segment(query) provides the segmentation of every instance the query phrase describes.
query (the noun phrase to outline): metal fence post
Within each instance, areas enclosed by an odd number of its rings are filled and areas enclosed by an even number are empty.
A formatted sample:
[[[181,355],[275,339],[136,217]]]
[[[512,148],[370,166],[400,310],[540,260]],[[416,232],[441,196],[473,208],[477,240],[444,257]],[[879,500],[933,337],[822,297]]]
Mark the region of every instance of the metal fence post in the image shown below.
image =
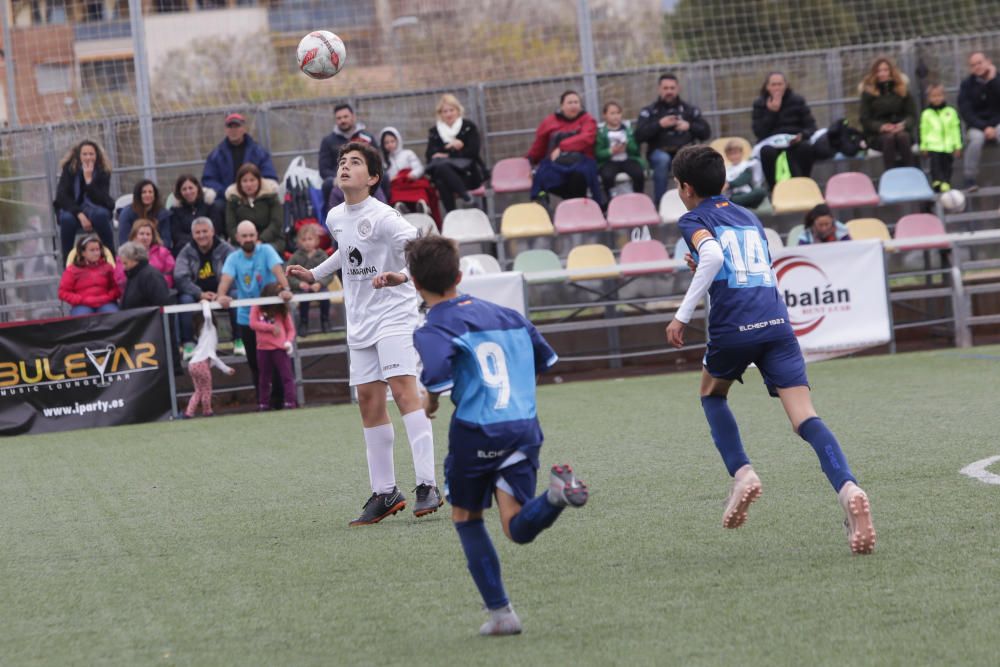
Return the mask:
[[[170,316],[161,310],[161,315],[164,336],[169,389],[171,400],[171,415],[172,419],[177,419],[179,415],[178,407],[176,381],[174,373],[174,363],[173,359],[176,352],[172,338],[170,322]]]
[[[142,4],[142,0],[129,0],[130,23],[133,45],[138,119],[145,178],[156,181],[155,153],[150,94],[150,77],[148,57],[146,47]]]
[[[584,100],[585,108],[596,114],[600,108],[599,93],[595,66],[593,38],[588,0],[577,0],[577,19],[580,51],[584,85]]]
[[[264,148],[273,153],[273,149],[271,146],[270,123],[270,104],[264,104],[260,106],[255,115],[255,129],[257,136],[255,140],[261,144]]]
[[[54,133],[52,125],[47,125],[42,129],[43,162],[48,198],[50,202],[54,200],[57,187],[58,171],[58,161],[54,141]],[[59,239],[59,229],[57,215],[53,207],[49,218],[52,222],[52,237],[53,249],[62,251]]]
[[[120,193],[122,191],[121,186],[121,173],[114,168],[118,163],[118,148],[116,124],[111,118],[103,120],[104,142],[104,148],[108,159],[112,167],[111,180],[111,191]]]
[[[296,387],[296,396],[299,407],[305,406],[304,395],[304,389],[302,364],[299,347],[297,341],[293,343],[293,369]],[[284,398],[287,402],[287,397]]]
[[[8,117],[8,122],[11,127],[16,128],[20,126],[17,107],[16,78],[16,73],[14,59],[14,50],[11,35],[7,0],[3,0],[0,4],[0,20],[2,20],[2,33],[6,79],[6,94]]]
[[[826,58],[828,99],[837,100],[844,98],[842,60],[841,49],[833,49],[828,52]],[[831,121],[844,116],[844,106],[842,102],[837,102],[831,105],[830,112]]]

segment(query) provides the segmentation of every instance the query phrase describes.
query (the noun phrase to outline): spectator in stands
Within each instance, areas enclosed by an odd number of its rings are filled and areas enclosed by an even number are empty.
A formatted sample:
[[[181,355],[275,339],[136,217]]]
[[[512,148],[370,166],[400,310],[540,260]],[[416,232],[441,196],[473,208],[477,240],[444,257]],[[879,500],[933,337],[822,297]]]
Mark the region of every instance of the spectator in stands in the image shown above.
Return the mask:
[[[198,217],[191,224],[192,239],[179,251],[174,269],[174,280],[178,293],[178,303],[183,304],[215,300],[225,259],[235,250],[231,245],[216,236],[213,221],[207,217]],[[191,313],[184,313],[179,316],[180,328],[180,337],[183,347],[185,361],[194,353],[194,338]],[[236,331],[235,313],[230,311],[234,335]]]
[[[277,281],[283,287],[279,295],[287,302],[292,299],[293,294],[290,290],[280,257],[271,245],[259,242],[257,227],[251,221],[243,221],[236,227],[235,236],[240,248],[228,256],[224,262],[216,298],[223,308],[228,308],[232,300],[229,295],[230,289],[235,287],[237,298],[246,299],[259,297],[264,286]],[[256,335],[250,327],[250,306],[240,306],[237,311],[237,321],[240,326],[240,341],[238,346],[234,346],[234,353],[245,355],[250,368],[254,387],[258,388],[258,376]]]
[[[909,86],[909,78],[898,69],[893,61],[885,57],[879,57],[874,60],[867,74],[858,87],[861,95],[860,120],[869,147],[882,152],[885,170],[900,166],[913,166],[915,162],[912,149],[917,123],[917,107]]]
[[[257,391],[259,412],[270,410],[269,399],[274,391],[283,395],[284,409],[293,409],[297,407],[294,377],[290,358],[292,354],[296,332],[287,302],[283,301],[277,304],[255,305],[251,307],[249,319],[251,328],[255,333],[257,344],[256,350],[259,375]],[[262,288],[261,297],[277,297],[281,291],[278,284],[270,283]],[[280,380],[281,388],[274,386],[271,380],[276,377]]]
[[[975,52],[970,55],[968,60],[970,75],[961,82],[958,98],[958,105],[961,117],[967,127],[967,144],[965,153],[964,168],[966,187],[970,192],[978,189],[977,180],[983,146],[985,142],[996,143],[1000,132],[1000,80],[997,76],[997,68],[983,52]]]
[[[327,254],[319,248],[321,229],[318,224],[306,224],[299,229],[296,240],[298,248],[288,261],[287,265],[298,265],[310,270],[318,266],[327,259]],[[293,292],[310,293],[316,293],[327,290],[335,276],[331,275],[325,279],[307,283],[294,276],[288,276],[289,287]],[[312,301],[301,301],[299,305],[299,313],[298,334],[305,337],[308,333],[309,312]],[[317,302],[319,307],[321,332],[327,333],[330,329],[330,299],[322,299]]]
[[[175,260],[172,254],[164,245],[158,231],[157,226],[153,221],[146,219],[140,219],[135,222],[127,240],[143,246],[147,251],[147,262],[162,274],[167,285],[171,290],[174,285],[174,276]],[[116,270],[116,276],[120,286],[124,287],[126,283],[125,276],[126,271],[120,258]]]
[[[644,174],[647,164],[641,156],[638,143],[630,125],[622,120],[623,111],[621,105],[615,101],[608,101],[602,109],[604,122],[598,129],[595,151],[602,183],[609,199],[617,177],[621,173],[625,173],[631,179],[633,192],[643,192],[645,180]]]
[[[769,189],[773,188],[780,174],[787,177],[810,176],[814,158],[809,138],[816,130],[816,123],[809,107],[803,97],[793,92],[782,72],[773,72],[768,74],[752,107],[752,128],[758,143],[761,166]]]
[[[228,187],[236,182],[238,169],[245,163],[255,164],[263,178],[277,180],[278,176],[269,153],[265,148],[256,143],[246,130],[246,120],[240,113],[230,113],[225,120],[225,139],[208,155],[203,172],[202,182],[203,188],[213,190],[214,196],[211,206],[211,216],[216,225],[216,230],[227,229],[224,225],[226,206],[225,193]]]
[[[654,199],[657,205],[668,188],[673,156],[684,146],[708,139],[711,129],[697,106],[686,103],[680,96],[681,89],[677,76],[666,72],[659,77],[659,95],[657,100],[640,111],[635,132],[636,141],[647,144],[647,156],[653,170],[654,190]]]
[[[390,181],[390,195],[388,203],[404,213],[418,210],[432,216],[439,227],[441,223],[437,193],[429,180],[424,177],[424,166],[414,151],[404,148],[401,135],[395,127],[385,127],[379,134],[379,144],[386,180]]]
[[[819,204],[808,212],[804,221],[804,228],[798,239],[798,245],[804,245],[851,240],[846,225],[835,219],[831,210],[826,204]]]
[[[184,247],[188,245],[192,237],[192,225],[195,220],[202,217],[211,218],[210,204],[205,200],[205,192],[197,178],[190,174],[183,174],[176,180],[173,193],[176,201],[175,205],[170,208],[170,225],[172,244],[171,250],[176,257]],[[221,229],[214,230],[221,235]]]
[[[951,183],[953,160],[961,156],[962,148],[961,126],[958,113],[955,108],[947,104],[944,86],[939,83],[928,86],[927,93],[928,106],[922,111],[920,125],[920,148],[922,155],[929,156],[932,187],[937,192],[944,192],[951,189]]]
[[[73,261],[65,270],[60,280],[58,291],[59,298],[71,306],[70,315],[74,316],[87,314],[116,312],[119,310],[117,302],[121,292],[114,278],[114,268],[105,257],[105,248],[98,236],[93,233],[80,238],[76,245],[76,252]]]
[[[110,194],[111,166],[104,152],[96,142],[85,139],[71,149],[60,164],[61,171],[53,204],[59,223],[62,255],[66,259],[73,249],[76,234],[81,231],[88,234],[96,233],[106,247],[114,248],[112,220],[115,203]]]
[[[130,239],[133,225],[136,221],[142,219],[154,221],[158,232],[168,249],[172,246],[170,212],[164,208],[158,188],[153,181],[144,179],[138,182],[133,190],[133,199],[131,204],[123,209],[119,215],[119,245]]]
[[[128,309],[144,307],[168,305],[171,301],[169,289],[162,273],[149,263],[147,248],[139,242],[133,241],[128,241],[119,248],[118,255],[122,262],[127,279],[122,298],[122,309]]]
[[[453,94],[447,93],[440,98],[436,107],[437,121],[430,129],[426,149],[427,172],[434,184],[446,212],[456,209],[456,196],[467,204],[473,203],[469,191],[477,188],[484,182],[486,171],[481,158],[481,137],[476,125],[464,117],[464,108]]]
[[[536,166],[531,191],[531,198],[547,206],[549,193],[556,194],[564,199],[585,197],[589,188],[592,198],[603,206],[605,201],[598,177],[594,153],[597,131],[596,120],[583,109],[580,94],[568,89],[560,96],[560,109],[544,119],[536,130],[536,137],[527,155],[530,162]]]
[[[280,255],[285,250],[283,202],[278,198],[278,182],[269,178],[263,178],[260,170],[254,164],[246,163],[238,169],[236,182],[226,190],[226,228],[230,238],[235,238],[237,225],[245,221],[250,221],[255,225],[260,241],[271,245]]]
[[[750,208],[758,208],[767,196],[767,191],[759,185],[760,181],[756,174],[759,167],[759,161],[753,158],[746,159],[744,147],[739,141],[731,140],[724,145],[724,153],[729,165],[726,170],[726,183],[723,190],[730,200],[739,205]]]
[[[374,145],[375,139],[371,134],[367,132],[365,124],[358,121],[351,105],[346,103],[339,103],[334,108],[334,114],[335,126],[332,132],[323,138],[319,151],[319,169],[320,175],[323,180],[323,200],[329,209],[344,201],[343,193],[334,184],[339,158],[339,152],[342,146],[351,141],[358,141]],[[384,191],[379,200],[386,201]],[[380,192],[384,189],[380,187]]]

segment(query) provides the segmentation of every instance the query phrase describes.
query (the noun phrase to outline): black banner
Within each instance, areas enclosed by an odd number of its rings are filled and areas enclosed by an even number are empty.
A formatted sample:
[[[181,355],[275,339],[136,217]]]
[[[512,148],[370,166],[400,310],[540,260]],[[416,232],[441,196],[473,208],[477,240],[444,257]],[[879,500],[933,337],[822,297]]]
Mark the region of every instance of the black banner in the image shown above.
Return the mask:
[[[123,311],[118,313],[78,317],[25,325],[0,328],[0,435],[51,432],[152,421],[164,418],[170,411],[169,382],[163,331],[163,316],[157,307]]]

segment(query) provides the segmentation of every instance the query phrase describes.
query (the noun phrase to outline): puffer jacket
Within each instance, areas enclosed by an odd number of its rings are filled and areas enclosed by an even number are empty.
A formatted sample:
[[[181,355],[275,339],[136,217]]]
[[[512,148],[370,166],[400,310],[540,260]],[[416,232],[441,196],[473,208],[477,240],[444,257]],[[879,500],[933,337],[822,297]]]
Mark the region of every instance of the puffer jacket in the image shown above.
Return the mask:
[[[236,183],[226,189],[226,228],[229,239],[235,239],[238,224],[246,219],[253,222],[257,229],[260,241],[271,245],[279,254],[285,251],[285,240],[283,232],[284,216],[283,204],[279,199],[277,181],[264,177],[257,197],[252,200],[243,199],[237,192]]]
[[[526,156],[532,163],[536,164],[547,158],[554,147],[550,148],[550,140],[555,133],[572,134],[558,142],[558,146],[563,153],[572,152],[581,153],[593,160],[597,133],[597,122],[587,111],[583,111],[573,119],[568,119],[559,112],[554,113],[546,117],[537,128],[535,139]]]
[[[381,150],[382,138],[387,134],[394,136],[397,142],[397,150],[389,154],[385,172],[386,177],[390,181],[396,177],[400,172],[406,169],[410,169],[410,177],[414,179],[419,178],[424,174],[424,166],[414,151],[404,148],[403,140],[398,130],[394,127],[389,126],[381,130],[379,134],[379,146]]]
[[[215,191],[216,195],[225,191],[233,182],[233,177],[240,165],[234,165],[232,152],[228,143],[228,139],[224,138],[209,155],[206,161],[203,173],[202,184],[204,188],[210,188]],[[243,163],[254,163],[259,169],[263,177],[277,180],[278,176],[269,153],[266,149],[256,143],[250,135],[246,134],[244,138],[246,145]]]
[[[902,97],[894,91],[894,82],[890,82],[879,83],[874,91],[859,87],[861,91],[860,120],[867,142],[871,145],[879,138],[881,125],[888,123],[904,123],[906,131],[913,135],[917,128],[917,107],[912,93],[907,85],[906,94]],[[909,80],[904,77],[904,86]]]
[[[71,264],[66,268],[60,280],[58,291],[59,299],[73,306],[84,305],[93,308],[98,308],[108,303],[115,302],[121,296],[121,292],[114,278],[114,268],[103,257],[95,264],[86,264],[82,266]]]

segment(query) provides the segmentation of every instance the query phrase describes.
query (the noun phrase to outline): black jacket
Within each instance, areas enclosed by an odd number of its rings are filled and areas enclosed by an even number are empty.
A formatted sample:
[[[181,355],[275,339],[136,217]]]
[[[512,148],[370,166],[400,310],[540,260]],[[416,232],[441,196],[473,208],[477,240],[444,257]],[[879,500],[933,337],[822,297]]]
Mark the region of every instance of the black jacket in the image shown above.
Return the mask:
[[[106,208],[109,212],[113,212],[115,204],[114,200],[110,195],[110,173],[106,173],[96,168],[91,182],[88,186],[84,183],[81,170],[75,173],[71,171],[69,162],[64,166],[57,184],[55,199],[52,206],[58,211],[67,211],[75,216],[81,212],[81,204],[85,195],[93,204]],[[76,201],[74,183],[79,178],[80,188],[80,200]]]
[[[754,100],[752,110],[752,128],[757,140],[761,141],[776,134],[802,134],[804,139],[808,139],[817,129],[815,120],[804,98],[787,89],[782,99],[782,104],[778,111],[774,112],[766,107],[767,97],[760,96]]]
[[[171,301],[170,292],[166,282],[160,271],[149,264],[148,260],[142,260],[135,267],[125,272],[127,279],[122,298],[122,309],[126,309],[153,306],[161,306],[169,305]]]
[[[958,98],[958,105],[961,118],[967,127],[981,129],[1000,124],[1000,74],[987,82],[971,75],[961,82]]]
[[[204,201],[199,199],[194,205],[180,204],[171,208],[169,214],[170,233],[172,248],[172,254],[176,257],[184,246],[191,241],[191,229],[194,219],[201,217],[210,217],[210,208]],[[221,235],[224,230],[215,229],[217,235]]]
[[[463,118],[461,127],[456,138],[464,143],[461,150],[455,150],[445,149],[444,142],[437,129],[436,125],[430,128],[425,155],[425,161],[427,165],[431,164],[433,153],[447,153],[450,157],[471,159],[472,163],[466,182],[466,186],[473,189],[479,186],[485,178],[485,169],[480,155],[481,145],[481,139],[478,129],[475,124],[468,120]]]
[[[335,178],[340,147],[351,141],[360,141],[378,147],[374,137],[366,131],[363,123],[357,122],[353,133],[348,136],[335,127],[333,131],[322,140],[319,152],[318,167],[322,179]]]
[[[678,97],[671,105],[659,99],[641,110],[634,132],[636,141],[647,144],[648,152],[658,149],[673,154],[686,145],[705,140],[710,136],[710,128],[697,106],[688,104]],[[691,125],[687,131],[681,132],[673,128],[662,128],[659,124],[660,119],[670,115],[676,115]]]

